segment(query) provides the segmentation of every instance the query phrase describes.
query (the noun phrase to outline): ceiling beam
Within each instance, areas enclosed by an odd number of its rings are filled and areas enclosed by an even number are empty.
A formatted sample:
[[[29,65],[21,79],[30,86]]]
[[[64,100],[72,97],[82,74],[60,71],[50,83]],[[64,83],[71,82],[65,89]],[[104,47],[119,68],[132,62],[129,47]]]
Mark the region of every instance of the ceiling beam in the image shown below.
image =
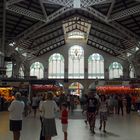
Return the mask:
[[[20,34],[15,38],[20,38],[20,40],[22,40],[28,37],[33,33],[39,29],[43,27],[56,18],[65,13],[71,10],[71,8],[65,7],[62,8],[48,16],[46,22],[45,23],[40,21],[35,24]]]
[[[81,32],[85,32],[84,33],[86,36],[87,34],[84,30],[79,27],[75,28],[77,27],[72,27],[72,28],[68,30],[70,31],[65,32],[65,34],[69,33],[73,31],[77,31],[76,30]]]
[[[49,3],[61,5],[67,7],[74,7],[74,2],[78,3],[76,2],[79,0],[42,0],[43,3]],[[94,5],[101,4],[110,3],[113,1],[111,0],[80,0],[80,5],[83,7],[88,7]]]
[[[120,32],[119,32],[115,29],[110,26],[107,25],[99,22],[95,20],[92,22],[86,17],[85,18],[82,14],[82,17],[81,15],[77,15],[76,16],[80,18],[78,19],[82,19],[80,20],[84,22],[89,21],[87,23],[91,24],[92,29],[93,28],[96,28],[101,31],[106,33],[119,39],[121,39],[126,40],[125,36]],[[69,20],[64,22],[64,23],[76,21],[77,20],[71,19]],[[83,18],[84,20],[85,21],[82,20]],[[130,42],[131,44],[133,43],[131,42]]]
[[[107,20],[108,20],[114,7],[116,0],[112,0],[110,7],[107,14]]]
[[[93,45],[91,46],[98,48],[96,49],[102,50],[102,51],[110,54],[120,59],[125,60],[125,61],[129,59],[129,58],[125,56],[126,55],[121,52],[120,51],[120,55],[116,54],[115,51],[115,50],[110,49],[108,46],[102,45],[101,46],[100,42],[95,41],[97,42],[93,41],[95,40],[88,40],[88,44],[89,46]],[[92,42],[92,43],[91,44],[91,42]],[[93,43],[95,44],[92,44]],[[102,48],[101,49],[101,47],[102,47]],[[105,48],[105,49],[104,50],[104,48]]]
[[[33,41],[35,42],[31,45],[33,46],[28,49],[32,48],[36,48],[42,44],[46,42],[54,39],[58,37],[59,36],[63,35],[63,32],[62,27],[61,29],[57,30],[50,34],[45,35]]]
[[[46,34],[48,34],[54,31],[56,31],[56,30],[61,28],[62,27],[62,23],[60,22],[58,23],[56,23],[52,25],[47,26],[41,29],[30,35],[29,40],[36,39]]]
[[[89,7],[89,6],[101,4],[110,3],[113,1],[111,0],[81,0],[81,6],[84,7]]]
[[[23,1],[25,0],[8,0],[6,3],[7,6],[12,5]]]
[[[37,55],[36,53],[37,57],[38,57],[47,53],[48,52],[53,51],[53,50],[63,46],[65,45],[65,41],[63,40],[59,42],[55,42],[57,43],[50,45],[52,46],[50,46],[46,48],[48,49],[40,51]]]
[[[2,41],[0,43],[1,47],[0,48],[1,62],[1,67],[4,67],[4,57],[1,57],[5,55],[6,51],[5,52],[6,46],[6,0],[4,0],[3,3],[3,10],[2,8],[3,12],[3,20],[1,21],[2,23],[1,22],[2,26],[2,34],[1,32],[2,36],[0,37],[2,37],[0,41]]]
[[[105,22],[106,22],[106,16],[102,14],[102,13],[91,7],[81,7],[82,10],[87,12],[101,20]]]
[[[91,7],[85,7],[87,8],[82,7],[81,9],[95,16],[106,23],[107,24],[111,26],[120,32],[126,37],[129,39],[127,40],[131,40],[131,41],[136,43],[138,38],[139,40],[140,38],[140,36],[137,35],[128,29],[124,27],[118,23],[114,21],[110,22],[108,22],[107,17],[100,12],[95,9]]]
[[[112,44],[114,44],[119,47],[122,48],[120,45],[120,39],[112,37],[112,36],[106,34],[95,29],[91,28],[90,35],[91,33],[94,37],[94,35],[99,37],[104,40]]]
[[[39,0],[42,10],[42,11],[44,15],[45,19],[47,19],[47,14],[43,3],[42,0]]]
[[[45,21],[45,19],[43,15],[37,13],[26,9],[15,5],[9,5],[11,6],[7,6],[6,9],[13,12],[26,16],[40,21]]]
[[[100,50],[106,53],[110,54],[114,56],[116,56],[116,55],[115,51],[111,50],[112,49],[105,47],[107,46],[103,46],[98,43],[91,40],[88,40],[87,43],[87,45],[94,47],[95,47]]]
[[[138,13],[140,13],[140,5],[137,5],[135,6],[122,11],[116,13],[111,15],[109,19],[109,21],[112,21],[123,18],[124,17],[125,17]]]
[[[76,13],[72,16],[68,17],[63,20],[63,23],[67,23],[69,22],[76,21],[74,22],[81,20],[79,21],[91,24],[92,23],[90,19],[82,15]]]
[[[89,39],[100,44],[100,45],[107,46],[105,47],[112,49],[110,50],[114,50],[114,51],[119,53],[123,51],[124,50],[106,41],[101,39],[96,36],[96,37],[93,35],[89,35]]]
[[[73,7],[73,0],[42,0],[43,3],[49,3],[56,4],[67,7]]]
[[[121,25],[117,22],[113,21],[111,22],[108,23],[108,24],[113,27],[117,29],[117,30],[125,35],[128,39],[129,40],[132,42],[137,43],[137,40],[140,40],[140,36],[139,36],[133,32]]]
[[[59,20],[59,21],[53,23],[53,24],[46,26],[45,27],[40,29],[41,30],[37,30],[35,33],[29,34],[31,35],[27,38],[30,40],[30,39],[34,39],[44,35],[51,32],[55,31],[61,27],[63,27],[62,24],[65,23],[63,20]],[[64,19],[68,19],[72,17],[76,17],[74,15],[70,15],[72,16],[68,16],[67,18]],[[72,22],[71,20],[70,22]]]
[[[136,0],[134,1],[140,2],[140,0]]]
[[[117,49],[119,48],[109,43],[98,38],[94,36],[91,36],[90,34],[89,39],[89,40],[94,41],[92,42],[98,43],[98,44],[107,48],[115,52],[116,52],[121,55],[122,58],[126,59],[124,56],[124,54],[122,54],[122,49]]]
[[[117,38],[121,39],[125,39],[123,34],[122,34],[116,30],[112,28],[111,27],[101,23],[94,21],[93,22],[91,26],[91,27],[96,28],[101,31],[106,33]]]
[[[75,22],[69,25],[65,26],[65,28],[67,28],[71,27],[75,25],[76,27],[78,25],[84,28],[88,28],[89,27],[84,25],[80,22],[81,23],[76,22],[78,23]]]
[[[54,44],[63,40],[64,40],[64,35],[62,35],[49,41],[47,41],[44,43],[35,48],[35,50],[39,51],[37,52],[39,53],[42,49],[46,49],[48,47]]]

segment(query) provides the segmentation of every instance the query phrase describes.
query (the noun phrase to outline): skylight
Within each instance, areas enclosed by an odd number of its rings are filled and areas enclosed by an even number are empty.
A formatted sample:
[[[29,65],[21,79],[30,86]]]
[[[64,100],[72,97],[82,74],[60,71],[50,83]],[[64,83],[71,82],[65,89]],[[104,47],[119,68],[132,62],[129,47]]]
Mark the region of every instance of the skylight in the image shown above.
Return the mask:
[[[77,31],[73,31],[69,33],[68,34],[68,39],[85,39],[85,34],[83,32]]]
[[[89,32],[91,28],[91,23],[92,23],[91,21],[84,18],[81,18],[80,16],[76,16],[71,18],[67,20],[64,20],[63,23],[63,28],[65,36],[66,41],[69,40],[77,39],[80,40],[87,41],[87,40],[89,33]],[[77,2],[76,0],[75,2]]]
[[[139,49],[139,47],[136,47],[136,51],[140,50]]]
[[[131,53],[127,53],[127,57],[131,56],[132,54]]]
[[[13,47],[16,43],[15,42],[11,42],[10,44],[9,42],[9,46]]]
[[[27,53],[22,53],[22,55],[26,57],[27,55]]]

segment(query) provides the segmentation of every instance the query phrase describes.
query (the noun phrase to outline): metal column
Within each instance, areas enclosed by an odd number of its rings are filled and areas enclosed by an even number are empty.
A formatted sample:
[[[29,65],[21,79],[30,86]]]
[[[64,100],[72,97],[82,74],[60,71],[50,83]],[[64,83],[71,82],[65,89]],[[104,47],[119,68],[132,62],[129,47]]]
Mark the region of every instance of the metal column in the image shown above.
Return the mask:
[[[1,54],[2,57],[0,66],[3,67],[4,67],[4,63],[5,49],[5,36],[6,22],[6,0],[3,0],[3,26],[2,39],[2,44],[1,48],[2,56]]]

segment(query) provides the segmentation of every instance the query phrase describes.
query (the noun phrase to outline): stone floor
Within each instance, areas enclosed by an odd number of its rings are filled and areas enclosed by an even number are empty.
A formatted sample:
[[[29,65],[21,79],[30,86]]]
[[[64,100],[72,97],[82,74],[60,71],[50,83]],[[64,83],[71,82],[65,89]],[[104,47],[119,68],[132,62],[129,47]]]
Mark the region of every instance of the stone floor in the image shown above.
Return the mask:
[[[107,133],[105,134],[101,131],[99,131],[99,119],[97,118],[96,124],[96,128],[95,130],[96,134],[94,135],[91,133],[90,132],[88,126],[84,123],[84,119],[69,119],[68,136],[68,140],[140,140],[140,116],[137,115],[137,113],[133,113],[130,115],[119,116],[117,115],[113,115],[108,118],[107,131]],[[21,133],[21,140],[39,140],[40,128],[39,114],[35,119],[32,115],[23,119],[23,129]],[[9,130],[9,127],[8,112],[0,112],[0,140],[12,140],[12,134]],[[51,140],[63,140],[63,135],[61,127],[61,124],[59,119],[56,119],[57,128],[58,134],[59,135],[55,137]]]

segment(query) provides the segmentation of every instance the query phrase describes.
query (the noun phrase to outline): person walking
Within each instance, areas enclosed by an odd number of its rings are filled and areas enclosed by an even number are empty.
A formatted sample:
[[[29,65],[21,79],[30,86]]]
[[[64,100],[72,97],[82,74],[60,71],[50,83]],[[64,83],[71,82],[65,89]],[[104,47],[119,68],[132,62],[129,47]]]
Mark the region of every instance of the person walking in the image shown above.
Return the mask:
[[[118,98],[118,115],[120,113],[120,109],[123,117],[123,102],[122,95],[119,95]]]
[[[24,111],[24,108],[25,106],[23,101],[21,101],[21,95],[18,91],[15,95],[15,100],[13,100],[8,109],[8,110],[10,113],[9,120],[10,118],[10,131],[14,132],[13,133],[13,140],[20,140],[20,132],[22,129],[22,115]]]
[[[36,117],[37,109],[39,105],[38,104],[39,99],[38,98],[35,93],[34,96],[32,98],[32,107],[34,115],[34,119]]]
[[[24,103],[25,107],[24,108],[24,116],[27,117],[28,113],[28,99],[29,101],[27,94],[24,95],[24,93],[21,97],[21,99]]]
[[[67,134],[68,120],[68,105],[65,103],[63,103],[61,107],[61,117],[60,117],[62,125],[62,130],[64,133],[64,140],[67,140]]]
[[[100,125],[99,130],[101,130],[102,129],[102,125],[103,125],[103,132],[106,133],[106,126],[107,116],[108,110],[108,106],[105,95],[101,95],[101,99],[99,105],[100,121]]]
[[[126,113],[129,114],[130,114],[131,110],[132,100],[130,95],[126,95]]]
[[[0,95],[0,112],[1,110],[1,93]]]
[[[90,130],[93,131],[91,132],[95,134],[94,127],[95,129],[95,123],[96,117],[98,110],[98,101],[95,97],[95,91],[93,91],[88,94],[87,109],[87,118],[90,128]]]
[[[5,99],[3,95],[2,94],[0,101],[1,106],[0,104],[1,107],[1,111],[4,111],[4,107]]]
[[[44,95],[39,104],[40,117],[41,127],[40,140],[45,140],[45,136],[43,136],[43,131],[42,133],[43,129],[42,131],[43,128],[42,125],[43,127],[43,120],[44,120],[42,111],[41,108],[42,110],[42,105],[45,101],[45,92]]]
[[[45,135],[45,140],[51,140],[52,137],[57,135],[56,125],[55,120],[55,111],[58,111],[59,109],[56,103],[53,99],[53,94],[52,92],[48,92],[47,94],[47,98],[45,102],[44,101],[41,108],[43,119],[44,117],[42,127],[42,133],[44,137]]]

